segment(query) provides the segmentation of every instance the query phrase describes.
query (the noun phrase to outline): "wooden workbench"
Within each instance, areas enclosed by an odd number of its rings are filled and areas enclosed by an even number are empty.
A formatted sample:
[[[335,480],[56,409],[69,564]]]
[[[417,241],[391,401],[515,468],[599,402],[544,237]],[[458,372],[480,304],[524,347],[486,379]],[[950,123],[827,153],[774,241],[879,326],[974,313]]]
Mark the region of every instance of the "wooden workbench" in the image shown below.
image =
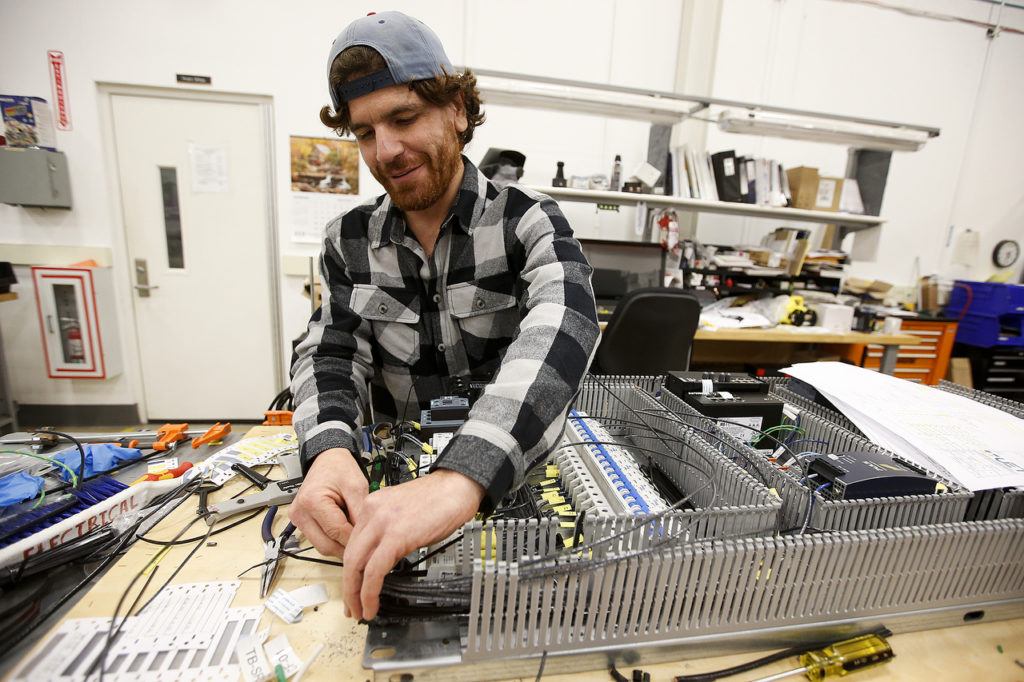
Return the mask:
[[[891,375],[895,366],[899,347],[919,344],[921,339],[909,334],[893,334],[854,332],[817,332],[786,325],[768,329],[754,328],[732,329],[698,329],[694,337],[690,367],[720,364],[764,364],[781,366],[794,363],[818,360],[823,356],[838,359],[850,346],[872,344],[883,346],[880,371]],[[599,323],[602,333],[608,324],[603,321]]]
[[[1024,670],[1014,660],[1024,661],[1024,619],[896,635],[890,640],[897,658],[885,666],[857,673],[855,681],[932,679],[941,680],[1024,680]],[[303,680],[366,680],[373,676],[361,666],[366,627],[344,616],[340,596],[341,568],[285,559],[276,586],[291,590],[309,583],[324,582],[332,600],[315,611],[306,610],[302,622],[289,626],[267,612],[261,626],[271,628],[270,638],[284,632],[303,660],[321,643],[325,647]],[[262,514],[249,521],[210,539],[216,546],[203,546],[175,579],[176,583],[232,579],[245,569],[263,560],[260,526]],[[109,617],[129,580],[162,549],[139,541],[106,572],[64,618]],[[757,653],[746,653],[729,656],[645,667],[655,681],[671,679],[674,675],[712,670],[751,660]],[[193,496],[170,514],[148,536],[168,540],[195,515],[196,504]],[[259,605],[259,569],[246,573],[232,606]],[[172,547],[160,562],[151,590],[161,583],[194,545]],[[572,682],[610,679],[605,672],[592,671],[561,675],[544,675],[544,679]],[[789,659],[737,678],[747,680],[796,667],[795,659]],[[247,484],[238,476],[218,494],[226,498]],[[255,427],[246,436],[281,432],[281,427]],[[192,528],[200,534],[206,530],[198,523]],[[41,637],[33,652],[44,643],[48,635]],[[285,523],[278,517],[277,530]]]
[[[690,364],[706,365],[728,363],[782,365],[821,359],[823,355],[840,357],[850,345],[873,344],[883,346],[880,371],[887,374],[892,374],[896,364],[899,347],[919,344],[921,339],[909,334],[892,334],[853,332],[816,332],[786,325],[768,329],[699,329],[695,334]]]

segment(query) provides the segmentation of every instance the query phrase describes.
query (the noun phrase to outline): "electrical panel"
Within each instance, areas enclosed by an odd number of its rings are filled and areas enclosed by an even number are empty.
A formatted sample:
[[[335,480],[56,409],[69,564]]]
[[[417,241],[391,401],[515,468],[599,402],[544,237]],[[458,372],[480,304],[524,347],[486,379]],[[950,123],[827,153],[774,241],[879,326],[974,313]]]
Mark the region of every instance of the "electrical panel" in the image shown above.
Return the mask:
[[[8,204],[30,207],[71,208],[71,191],[67,160],[64,153],[39,149],[28,149],[0,147],[0,202]]]

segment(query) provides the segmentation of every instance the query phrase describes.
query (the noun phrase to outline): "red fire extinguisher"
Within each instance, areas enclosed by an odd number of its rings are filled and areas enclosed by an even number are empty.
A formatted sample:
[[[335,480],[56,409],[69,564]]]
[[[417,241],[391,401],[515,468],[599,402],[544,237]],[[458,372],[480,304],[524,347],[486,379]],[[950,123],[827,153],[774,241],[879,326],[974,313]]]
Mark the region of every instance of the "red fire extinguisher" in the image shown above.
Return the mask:
[[[69,362],[85,362],[84,347],[81,331],[77,323],[68,326],[66,333],[66,337],[68,345]]]

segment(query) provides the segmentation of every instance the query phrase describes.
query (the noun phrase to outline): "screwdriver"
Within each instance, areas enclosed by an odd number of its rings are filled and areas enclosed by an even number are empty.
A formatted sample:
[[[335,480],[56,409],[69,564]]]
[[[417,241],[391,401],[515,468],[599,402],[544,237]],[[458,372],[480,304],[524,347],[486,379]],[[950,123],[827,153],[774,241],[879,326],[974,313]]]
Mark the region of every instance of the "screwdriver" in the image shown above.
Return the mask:
[[[833,644],[820,649],[806,652],[800,656],[801,667],[759,679],[754,682],[770,682],[803,673],[809,680],[818,681],[834,676],[841,677],[858,670],[880,664],[892,659],[895,655],[885,639],[875,634],[869,634]]]

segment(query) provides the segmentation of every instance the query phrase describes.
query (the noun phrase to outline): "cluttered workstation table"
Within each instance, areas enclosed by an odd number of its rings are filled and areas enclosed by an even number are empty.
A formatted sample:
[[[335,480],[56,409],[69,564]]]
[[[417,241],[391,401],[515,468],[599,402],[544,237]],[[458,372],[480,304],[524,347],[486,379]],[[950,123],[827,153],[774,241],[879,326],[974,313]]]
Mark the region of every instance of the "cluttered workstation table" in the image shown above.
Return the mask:
[[[860,345],[875,345],[883,347],[880,372],[892,374],[900,347],[921,344],[920,338],[907,334],[870,333],[853,331],[841,332],[832,332],[821,330],[810,330],[789,326],[779,326],[771,329],[698,329],[694,337],[692,361],[696,363],[733,361],[742,357],[748,362],[763,362],[768,361],[785,364],[798,360],[793,354],[811,347],[810,352],[817,356],[838,352],[836,348]]]
[[[71,647],[74,623],[94,624],[88,636],[106,634],[107,620],[97,626],[89,619],[109,619],[116,609],[122,617],[136,604],[144,604],[170,578],[170,588],[206,584],[205,590],[237,580],[218,610],[211,606],[202,619],[242,619],[224,608],[259,616],[264,601],[260,598],[261,570],[246,570],[264,561],[264,543],[261,537],[262,514],[227,529],[234,517],[214,526],[208,537],[197,519],[196,495],[190,496],[144,536],[151,542],[138,542],[102,575],[48,633],[37,632],[38,641],[31,651],[5,669],[5,679],[83,679],[42,674],[47,660],[62,644]],[[283,558],[271,590],[295,591],[324,588],[327,599],[303,611],[299,622],[287,623],[280,617],[265,611],[259,624],[247,623],[247,633],[269,628],[266,639],[276,644],[281,660],[306,667],[298,675],[305,680],[418,679],[422,677],[376,675],[363,667],[367,627],[344,616],[340,595],[341,567]],[[856,673],[856,680],[944,679],[955,680],[1024,680],[1024,618],[894,635],[888,640],[896,657],[887,664]],[[759,655],[751,652],[707,658],[697,642],[683,654],[648,650],[644,661],[631,661],[628,655],[617,661],[619,672],[629,678],[633,669],[642,669],[655,681],[743,664]],[[183,657],[181,667],[169,667],[162,657],[145,654],[145,648],[138,648],[141,663],[134,667],[130,656],[109,655],[107,680],[238,679],[238,668],[183,668],[190,660]],[[545,679],[569,681],[611,678],[600,660],[553,654],[541,660]],[[207,498],[208,506],[241,499],[249,483],[240,475]],[[753,679],[793,669],[798,659],[789,657],[734,679]],[[477,670],[454,667],[436,671],[432,679],[478,679]],[[245,439],[293,433],[289,427],[255,427],[245,434]],[[224,633],[224,623],[205,622],[188,612],[195,631]],[[272,526],[275,534],[286,525],[287,505]],[[278,481],[286,476],[274,466],[267,476]],[[230,648],[220,652],[224,663],[231,661]],[[60,661],[70,669],[83,661]],[[187,604],[177,603],[184,619]],[[64,641],[52,639],[54,633],[63,633]],[[704,651],[720,649],[710,641]],[[533,674],[508,679],[534,679]],[[161,545],[176,540],[183,544]]]

